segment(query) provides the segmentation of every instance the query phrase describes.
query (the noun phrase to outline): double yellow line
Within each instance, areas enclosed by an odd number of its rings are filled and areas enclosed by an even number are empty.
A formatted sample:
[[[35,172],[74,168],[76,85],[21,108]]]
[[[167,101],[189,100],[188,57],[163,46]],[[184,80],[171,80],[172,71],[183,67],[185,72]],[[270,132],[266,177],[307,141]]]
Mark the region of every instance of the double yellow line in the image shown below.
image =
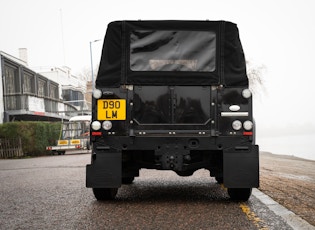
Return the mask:
[[[257,216],[254,212],[252,212],[250,208],[246,203],[242,202],[240,205],[241,210],[242,208],[243,213],[245,213],[248,219],[260,230],[268,230],[269,228],[265,226],[263,221],[258,217]]]
[[[269,228],[264,224],[263,220],[262,220],[258,217],[257,216],[253,211],[252,212],[250,208],[245,202],[241,202],[243,203],[240,203],[240,207],[243,212],[247,217],[249,220],[249,221],[253,222],[254,225],[260,230],[269,230]],[[221,188],[227,191],[227,190],[222,183],[221,186]]]

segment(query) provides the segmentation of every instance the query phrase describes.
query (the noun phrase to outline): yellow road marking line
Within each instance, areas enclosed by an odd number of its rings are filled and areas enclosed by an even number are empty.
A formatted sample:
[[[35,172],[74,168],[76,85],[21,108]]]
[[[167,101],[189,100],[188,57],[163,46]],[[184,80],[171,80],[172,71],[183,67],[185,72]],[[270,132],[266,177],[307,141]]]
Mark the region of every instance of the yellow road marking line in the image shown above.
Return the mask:
[[[269,228],[265,226],[264,227],[264,222],[258,217],[257,217],[255,213],[251,211],[250,207],[244,203],[242,203],[241,202],[240,207],[242,210],[246,215],[249,220],[252,221],[255,226],[260,230],[268,230]]]
[[[240,204],[240,208],[242,209],[243,213],[245,213],[248,219],[253,222],[254,225],[260,230],[269,230],[269,228],[268,227],[264,225],[264,221],[259,218],[255,213],[251,211],[250,207],[243,202],[241,203]],[[225,184],[220,184],[220,185],[223,190],[227,191],[227,188],[223,185]]]

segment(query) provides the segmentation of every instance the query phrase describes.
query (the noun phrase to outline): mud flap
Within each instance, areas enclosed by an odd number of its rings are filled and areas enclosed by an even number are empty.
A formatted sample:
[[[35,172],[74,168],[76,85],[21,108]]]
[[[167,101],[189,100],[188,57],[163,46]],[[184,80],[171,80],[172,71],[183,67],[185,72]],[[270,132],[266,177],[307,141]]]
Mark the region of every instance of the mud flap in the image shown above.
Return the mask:
[[[249,146],[230,148],[223,151],[223,178],[224,186],[228,188],[250,188],[259,187],[259,149],[258,145]]]
[[[121,185],[122,169],[121,165],[122,159],[122,155],[120,152],[110,153],[98,153],[95,159],[92,164],[86,166],[86,187],[93,188],[119,188]]]

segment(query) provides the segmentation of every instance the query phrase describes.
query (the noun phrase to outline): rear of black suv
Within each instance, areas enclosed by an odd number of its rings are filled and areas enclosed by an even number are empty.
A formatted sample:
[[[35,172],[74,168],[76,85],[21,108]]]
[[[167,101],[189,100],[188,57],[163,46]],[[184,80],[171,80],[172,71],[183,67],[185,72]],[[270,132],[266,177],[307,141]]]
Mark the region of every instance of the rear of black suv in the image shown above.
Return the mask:
[[[251,193],[251,189],[259,186],[259,151],[255,141],[255,126],[252,111],[252,95],[249,89],[244,56],[236,25],[226,21],[119,21],[109,24],[105,37],[102,56],[93,96],[92,121],[91,125],[92,163],[87,166],[86,185],[92,189],[97,200],[101,200],[114,198],[120,185],[132,183],[141,168],[172,170],[181,176],[190,176],[195,171],[202,168],[208,169],[213,177],[227,188],[231,199],[247,200]]]

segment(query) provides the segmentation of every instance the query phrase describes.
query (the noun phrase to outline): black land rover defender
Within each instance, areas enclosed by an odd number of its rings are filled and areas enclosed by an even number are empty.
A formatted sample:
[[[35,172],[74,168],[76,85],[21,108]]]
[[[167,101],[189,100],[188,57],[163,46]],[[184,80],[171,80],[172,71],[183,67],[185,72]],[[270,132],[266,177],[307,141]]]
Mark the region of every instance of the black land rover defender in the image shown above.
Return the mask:
[[[121,185],[132,183],[141,168],[172,170],[181,176],[189,176],[199,169],[204,168],[210,170],[210,175],[225,186],[231,199],[240,200],[247,200],[251,194],[252,187],[259,187],[259,149],[255,142],[255,127],[252,111],[252,95],[248,87],[244,54],[242,49],[237,26],[231,22],[221,21],[117,21],[109,24],[106,32],[100,65],[96,81],[96,88],[93,93],[92,121],[91,125],[92,161],[87,167],[86,176],[86,186],[92,188],[97,200],[113,199]]]

